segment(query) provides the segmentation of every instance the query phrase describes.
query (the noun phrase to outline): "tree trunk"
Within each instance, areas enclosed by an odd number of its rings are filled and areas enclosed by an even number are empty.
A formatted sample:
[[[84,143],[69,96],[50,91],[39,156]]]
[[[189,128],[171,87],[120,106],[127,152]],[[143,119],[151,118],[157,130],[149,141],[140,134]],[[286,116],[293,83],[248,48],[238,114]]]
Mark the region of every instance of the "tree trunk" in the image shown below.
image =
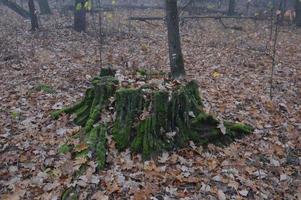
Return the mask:
[[[74,29],[79,32],[85,32],[86,30],[86,10],[84,6],[85,4],[85,0],[76,0],[75,3],[74,20]]]
[[[179,78],[185,75],[184,62],[181,47],[180,35],[179,30],[179,20],[177,6],[177,1],[175,0],[166,0],[166,19],[168,34],[168,35],[169,57],[171,70],[171,76],[174,78]]]
[[[296,0],[295,3],[296,18],[295,20],[296,24],[296,26],[301,27],[301,4],[300,0]]]
[[[34,1],[32,0],[28,0],[28,5],[30,14],[31,24],[31,29],[32,31],[36,31],[39,27],[38,25],[38,21],[36,13],[35,4],[34,6]]]
[[[228,15],[231,16],[235,14],[235,0],[229,0]]]
[[[188,146],[191,140],[197,145],[204,145],[209,143],[213,143],[223,145],[227,145],[236,138],[252,132],[252,127],[246,125],[224,121],[220,122],[212,116],[204,112],[204,110],[197,83],[194,81],[187,82],[183,81],[179,84],[172,79],[168,80],[162,76],[163,82],[154,87],[155,83],[150,81],[139,87],[132,85],[128,87],[122,87],[122,85],[114,76],[114,72],[109,69],[103,69],[100,75],[92,80],[93,87],[88,89],[83,100],[75,105],[52,113],[52,118],[58,118],[61,113],[75,114],[74,122],[78,125],[84,127],[83,136],[85,142],[89,145],[90,151],[98,164],[99,168],[105,167],[106,143],[106,135],[112,135],[116,145],[117,149],[122,150],[129,148],[134,152],[142,154],[143,158],[147,159],[156,154],[165,150],[172,150],[176,148]],[[166,89],[157,89],[166,84],[173,87]],[[141,73],[145,80],[146,75]]]
[[[282,0],[281,5],[281,9],[280,7],[281,11],[281,16],[280,23],[283,23],[284,21],[284,17],[287,7],[287,0]]]
[[[6,6],[18,14],[24,18],[30,18],[30,13],[26,10],[14,2],[12,2],[8,0],[4,0],[0,1],[1,2]]]
[[[51,11],[49,5],[48,0],[37,0],[37,2],[38,2],[41,14],[47,14],[45,15],[50,14],[51,14]]]

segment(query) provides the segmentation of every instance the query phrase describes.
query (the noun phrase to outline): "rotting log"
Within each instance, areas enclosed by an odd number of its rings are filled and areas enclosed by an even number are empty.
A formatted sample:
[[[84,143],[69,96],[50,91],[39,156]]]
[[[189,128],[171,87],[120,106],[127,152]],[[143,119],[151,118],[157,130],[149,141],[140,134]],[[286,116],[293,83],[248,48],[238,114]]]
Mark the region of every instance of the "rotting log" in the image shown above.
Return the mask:
[[[178,148],[187,146],[191,140],[198,145],[205,145],[209,143],[213,143],[221,145],[227,145],[235,139],[254,132],[251,126],[227,121],[221,122],[211,115],[205,112],[199,92],[198,84],[194,81],[176,81],[166,79],[162,80],[162,85],[169,85],[174,84],[172,88],[166,86],[160,89],[147,82],[143,85],[139,87],[130,86],[125,87],[113,76],[114,71],[106,70],[102,70],[101,74],[92,80],[93,87],[87,89],[84,99],[75,105],[52,113],[53,118],[58,118],[62,113],[75,114],[75,123],[84,127],[85,142],[88,144],[100,168],[105,167],[106,145],[106,136],[111,134],[116,144],[117,149],[121,151],[130,148],[132,152],[141,153],[145,160],[163,151],[168,151]],[[110,113],[114,116],[110,122],[106,122],[102,119],[103,113]]]

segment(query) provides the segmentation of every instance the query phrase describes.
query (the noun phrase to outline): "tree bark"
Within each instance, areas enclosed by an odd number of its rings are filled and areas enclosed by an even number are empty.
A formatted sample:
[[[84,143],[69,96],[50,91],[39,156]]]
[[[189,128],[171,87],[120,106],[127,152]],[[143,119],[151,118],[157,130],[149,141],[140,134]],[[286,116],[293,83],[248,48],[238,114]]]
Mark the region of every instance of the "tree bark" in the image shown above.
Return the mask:
[[[26,19],[30,17],[30,16],[29,12],[14,2],[12,2],[8,0],[4,0],[0,1],[1,2],[6,6],[18,14],[24,18],[26,18]]]
[[[171,76],[176,79],[181,77],[185,75],[184,62],[181,47],[180,35],[179,30],[179,20],[177,6],[177,1],[175,0],[166,0],[166,18],[168,34],[168,35],[169,57],[171,70]]]
[[[281,15],[280,22],[282,25],[284,21],[284,17],[287,7],[287,0],[281,0],[281,7],[280,5]]]
[[[38,2],[41,14],[47,14],[45,15],[50,14],[51,14],[51,11],[49,5],[48,0],[37,0],[37,2]]]
[[[28,3],[29,10],[30,14],[31,24],[31,29],[32,31],[36,31],[39,27],[38,25],[38,21],[36,13],[36,11],[35,7],[34,2],[33,0],[29,0]]]
[[[86,9],[84,8],[85,0],[76,0],[75,3],[74,20],[74,29],[79,32],[85,32],[86,30]]]
[[[295,20],[296,24],[296,26],[301,27],[301,2],[300,0],[296,0],[295,3],[296,18]]]
[[[235,14],[235,0],[229,0],[228,15],[230,16]]]

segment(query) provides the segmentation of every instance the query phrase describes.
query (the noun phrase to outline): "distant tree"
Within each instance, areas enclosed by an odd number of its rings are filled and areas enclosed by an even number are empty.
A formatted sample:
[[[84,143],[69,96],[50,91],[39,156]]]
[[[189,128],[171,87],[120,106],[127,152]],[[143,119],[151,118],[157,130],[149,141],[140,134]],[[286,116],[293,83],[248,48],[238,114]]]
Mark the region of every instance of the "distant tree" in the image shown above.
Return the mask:
[[[86,11],[85,6],[87,1],[85,0],[75,0],[75,4],[74,19],[74,29],[79,32],[85,32],[86,30]]]
[[[175,0],[166,0],[166,18],[168,34],[168,35],[169,57],[171,70],[171,76],[174,78],[179,78],[185,75],[184,62],[181,47],[180,35],[179,30],[179,19],[177,7],[177,1]]]
[[[230,16],[235,14],[235,0],[229,0],[228,13],[229,17]]]
[[[51,10],[49,6],[48,0],[37,0],[37,2],[38,2],[41,14],[51,14]]]
[[[295,6],[296,16],[295,23],[296,21],[296,26],[301,27],[301,0],[295,0]]]
[[[30,16],[31,22],[31,30],[34,31],[38,29],[39,28],[38,23],[38,21],[35,7],[34,2],[33,0],[28,0],[28,4]]]
[[[24,18],[29,18],[30,16],[29,12],[20,6],[16,3],[8,0],[0,0],[0,4],[1,3],[9,8]]]

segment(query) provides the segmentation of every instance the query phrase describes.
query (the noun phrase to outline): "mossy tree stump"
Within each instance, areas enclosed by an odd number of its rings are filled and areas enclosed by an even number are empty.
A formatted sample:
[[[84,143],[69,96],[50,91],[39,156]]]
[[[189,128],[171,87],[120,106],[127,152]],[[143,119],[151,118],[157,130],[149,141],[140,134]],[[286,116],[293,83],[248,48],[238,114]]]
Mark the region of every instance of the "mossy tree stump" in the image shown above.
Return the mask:
[[[199,94],[197,82],[193,81],[177,84],[170,90],[160,89],[154,89],[151,85],[147,83],[140,87],[130,87],[124,88],[114,76],[114,71],[104,69],[99,76],[92,81],[93,87],[88,89],[83,100],[74,106],[52,113],[53,118],[57,118],[61,113],[76,114],[74,122],[84,128],[86,141],[95,154],[98,164],[101,169],[105,165],[106,143],[106,135],[111,133],[116,143],[117,149],[122,150],[129,148],[134,152],[141,153],[145,159],[164,150],[170,150],[188,145],[190,140],[199,145],[210,143],[227,144],[236,138],[253,132],[252,127],[238,123],[225,122],[221,123],[212,116],[204,112],[201,98]],[[107,112],[113,105],[115,112],[115,119],[108,123],[102,123],[101,112]]]

